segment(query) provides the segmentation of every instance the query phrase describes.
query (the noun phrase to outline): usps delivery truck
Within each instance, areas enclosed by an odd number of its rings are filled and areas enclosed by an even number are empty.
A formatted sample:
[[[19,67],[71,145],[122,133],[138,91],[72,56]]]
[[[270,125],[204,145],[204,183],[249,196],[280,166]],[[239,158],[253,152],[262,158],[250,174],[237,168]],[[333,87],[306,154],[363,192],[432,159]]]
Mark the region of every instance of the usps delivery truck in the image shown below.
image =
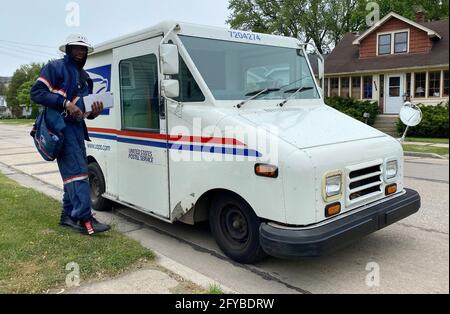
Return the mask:
[[[86,68],[95,84],[94,93],[113,93],[114,106],[88,125],[91,141],[87,145],[93,208],[98,211],[107,210],[118,203],[170,223],[179,222],[190,224],[209,221],[213,236],[224,253],[232,259],[242,263],[254,263],[269,255],[282,258],[321,256],[339,249],[355,240],[392,224],[417,212],[420,207],[420,195],[404,186],[404,154],[400,143],[395,139],[341,113],[325,105],[321,89],[313,73],[304,44],[293,38],[173,22],[165,22],[151,28],[101,44],[89,58]],[[319,78],[323,78],[323,66],[319,66]]]

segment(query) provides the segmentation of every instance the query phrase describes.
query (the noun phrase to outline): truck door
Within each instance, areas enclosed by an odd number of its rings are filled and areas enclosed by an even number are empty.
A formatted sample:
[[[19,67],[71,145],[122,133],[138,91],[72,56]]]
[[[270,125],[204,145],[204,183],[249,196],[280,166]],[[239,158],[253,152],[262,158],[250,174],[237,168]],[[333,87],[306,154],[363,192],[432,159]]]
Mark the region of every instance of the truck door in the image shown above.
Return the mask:
[[[163,37],[159,37],[115,49],[113,55],[116,77],[116,85],[115,103],[120,104],[121,112],[120,122],[116,124],[121,126],[117,132],[117,182],[119,200],[139,208],[144,211],[166,218],[170,217],[169,208],[168,159],[166,123],[164,112],[160,112],[159,77],[159,44]]]

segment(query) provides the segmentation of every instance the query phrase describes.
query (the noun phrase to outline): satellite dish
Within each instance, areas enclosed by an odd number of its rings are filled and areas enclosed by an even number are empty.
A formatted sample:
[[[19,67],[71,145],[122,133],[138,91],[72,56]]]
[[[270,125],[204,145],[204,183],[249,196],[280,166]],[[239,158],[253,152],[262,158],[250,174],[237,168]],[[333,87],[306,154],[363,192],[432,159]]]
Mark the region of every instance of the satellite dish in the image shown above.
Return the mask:
[[[423,116],[421,109],[416,105],[413,104],[409,102],[406,102],[403,108],[401,109],[400,114],[400,118],[403,123],[407,126],[412,127],[414,127],[420,124],[422,120]]]
[[[421,122],[423,118],[423,114],[421,110],[418,106],[413,104],[410,102],[406,102],[400,112],[400,118],[401,120],[407,127],[404,133],[402,138],[399,141],[404,142],[408,131],[410,127],[414,127],[419,125]]]

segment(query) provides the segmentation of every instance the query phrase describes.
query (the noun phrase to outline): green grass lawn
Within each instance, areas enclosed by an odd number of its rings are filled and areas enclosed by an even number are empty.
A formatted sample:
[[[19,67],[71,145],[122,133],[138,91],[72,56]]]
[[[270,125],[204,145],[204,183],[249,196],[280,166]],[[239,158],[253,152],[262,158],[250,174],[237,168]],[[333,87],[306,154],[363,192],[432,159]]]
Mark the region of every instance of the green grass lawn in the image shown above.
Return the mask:
[[[117,275],[138,265],[146,264],[154,259],[153,253],[142,247],[139,243],[128,238],[116,231],[112,231],[106,234],[94,237],[87,237],[58,226],[61,204],[55,200],[33,190],[22,187],[0,174],[0,293],[40,293],[48,291],[56,291],[65,288],[66,276],[71,272],[66,270],[66,264],[73,262],[77,263],[80,268],[81,283],[88,281],[105,279]]]
[[[442,156],[450,154],[449,153],[449,149],[447,148],[442,148],[429,146],[417,145],[403,145],[404,151],[409,152],[429,153],[432,153],[437,154]]]
[[[5,120],[0,120],[0,124],[13,125],[27,125],[32,124],[36,121],[33,119],[3,119]]]
[[[449,144],[449,139],[443,138],[421,138],[407,137],[405,141],[408,142],[416,142],[425,143],[444,144]]]

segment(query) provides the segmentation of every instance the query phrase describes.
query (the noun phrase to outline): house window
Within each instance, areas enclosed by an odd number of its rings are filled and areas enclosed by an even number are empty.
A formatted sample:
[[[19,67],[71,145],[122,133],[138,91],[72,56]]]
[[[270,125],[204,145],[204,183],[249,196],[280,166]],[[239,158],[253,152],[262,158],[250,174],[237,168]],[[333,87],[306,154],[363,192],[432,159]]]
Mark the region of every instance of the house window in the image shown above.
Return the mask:
[[[385,77],[384,75],[380,75],[380,98],[384,98],[385,90]]]
[[[341,97],[350,97],[350,93],[349,95],[350,89],[350,81],[349,77],[344,77],[342,78],[341,79]]]
[[[408,97],[411,97],[412,93],[411,95],[411,77],[412,77],[411,73],[407,73],[406,76],[406,93]]]
[[[448,97],[449,95],[449,71],[447,70],[448,71],[444,71],[444,84],[443,95],[444,97]]]
[[[352,90],[351,97],[355,99],[360,99],[361,97],[361,77],[352,77]]]
[[[424,98],[426,95],[426,76],[427,76],[425,72],[421,73],[415,73],[415,97],[418,98]]]
[[[331,78],[330,81],[330,88],[331,88],[330,92],[330,96],[332,97],[339,96],[339,78]]]
[[[378,35],[378,55],[383,55],[396,54],[407,53],[409,44],[409,31],[402,30],[404,31],[386,33]]]
[[[364,76],[363,79],[363,99],[372,99],[373,97],[373,89],[372,80],[372,76]]]
[[[435,71],[437,72],[429,72],[429,97],[440,97],[441,79],[441,72],[439,71]]]
[[[391,34],[386,34],[384,35],[379,35],[378,50],[378,54],[381,55],[391,54]]]
[[[403,32],[399,33],[396,33],[394,37],[394,52],[397,53],[406,53],[408,50],[408,32]]]
[[[400,77],[392,77],[390,78],[389,79],[389,97],[398,97],[402,96],[400,94],[401,85],[400,87],[401,79]]]

